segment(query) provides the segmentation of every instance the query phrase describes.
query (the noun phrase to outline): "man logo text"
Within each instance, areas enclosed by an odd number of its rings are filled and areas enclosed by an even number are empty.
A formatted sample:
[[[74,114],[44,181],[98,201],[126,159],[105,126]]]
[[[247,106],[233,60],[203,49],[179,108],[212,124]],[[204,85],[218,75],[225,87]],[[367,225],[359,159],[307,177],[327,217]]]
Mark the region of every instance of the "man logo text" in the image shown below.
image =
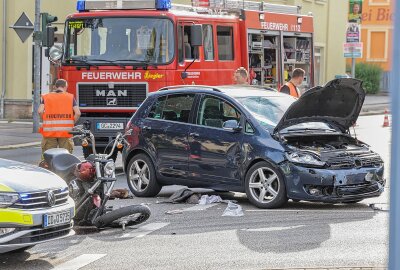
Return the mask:
[[[106,97],[122,97],[122,96],[126,97],[128,95],[127,90],[109,90],[107,93],[106,90],[96,90],[96,96],[99,97],[101,96]]]

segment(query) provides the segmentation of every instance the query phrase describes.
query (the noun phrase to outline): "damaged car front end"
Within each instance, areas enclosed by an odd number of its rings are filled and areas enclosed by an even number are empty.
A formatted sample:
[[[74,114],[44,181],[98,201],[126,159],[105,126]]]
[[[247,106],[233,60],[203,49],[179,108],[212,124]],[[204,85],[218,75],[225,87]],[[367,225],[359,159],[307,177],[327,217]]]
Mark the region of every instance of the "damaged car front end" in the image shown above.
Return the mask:
[[[297,101],[291,105],[274,129],[274,136],[286,149],[285,155],[286,160],[279,165],[286,179],[287,197],[291,199],[335,203],[339,202],[348,203],[357,202],[367,198],[379,196],[383,192],[385,184],[384,173],[384,163],[380,156],[371,150],[368,145],[351,136],[350,129],[356,122],[365,98],[365,93],[361,86],[363,82],[353,79],[342,79],[332,81],[322,87],[316,87],[308,91]]]

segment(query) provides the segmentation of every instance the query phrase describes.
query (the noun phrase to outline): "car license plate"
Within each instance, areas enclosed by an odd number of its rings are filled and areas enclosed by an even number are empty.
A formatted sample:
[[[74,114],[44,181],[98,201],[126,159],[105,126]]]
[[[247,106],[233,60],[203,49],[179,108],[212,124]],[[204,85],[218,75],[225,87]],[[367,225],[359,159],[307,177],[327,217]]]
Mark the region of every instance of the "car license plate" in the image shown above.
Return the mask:
[[[45,214],[44,217],[43,226],[44,228],[58,225],[63,224],[70,223],[71,219],[70,211],[69,210],[67,211],[50,214]]]
[[[123,129],[123,123],[97,123],[97,129],[106,130],[119,130]]]

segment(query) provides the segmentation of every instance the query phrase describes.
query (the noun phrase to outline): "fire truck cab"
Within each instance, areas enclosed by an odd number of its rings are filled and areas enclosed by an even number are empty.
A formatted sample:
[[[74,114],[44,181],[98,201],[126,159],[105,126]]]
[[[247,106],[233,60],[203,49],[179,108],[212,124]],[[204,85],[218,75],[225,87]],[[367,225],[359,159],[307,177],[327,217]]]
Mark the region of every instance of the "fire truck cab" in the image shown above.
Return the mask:
[[[89,123],[100,151],[104,151],[106,146],[113,138],[116,132],[123,129],[131,115],[150,93],[168,85],[189,84],[224,85],[233,83],[233,72],[241,66],[249,71],[249,83],[277,89],[289,80],[293,69],[299,67],[304,69],[306,73],[303,88],[313,87],[313,20],[311,16],[301,15],[299,7],[238,0],[192,0],[192,6],[176,5],[172,6],[170,0],[78,0],[77,5],[78,12],[67,17],[65,24],[65,34],[63,48],[54,47],[50,51],[50,57],[58,66],[58,77],[68,80],[70,86],[68,91],[75,95],[78,104],[82,112],[81,122]],[[89,154],[90,146],[84,150],[85,155]]]

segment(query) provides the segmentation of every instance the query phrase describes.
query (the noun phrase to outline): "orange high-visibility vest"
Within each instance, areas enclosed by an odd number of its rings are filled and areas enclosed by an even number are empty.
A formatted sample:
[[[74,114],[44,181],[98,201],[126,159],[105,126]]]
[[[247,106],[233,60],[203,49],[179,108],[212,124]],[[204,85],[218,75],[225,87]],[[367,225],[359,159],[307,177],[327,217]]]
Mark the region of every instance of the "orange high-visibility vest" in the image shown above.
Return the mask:
[[[44,102],[44,106],[43,121],[40,132],[44,137],[68,138],[73,136],[67,132],[73,128],[74,124],[73,100],[74,98],[72,94],[66,93],[56,93],[52,92],[42,96]]]
[[[288,82],[285,84],[288,88],[289,86],[290,91],[290,95],[297,98],[300,96],[299,91],[298,91],[296,86],[292,83],[290,82]]]

